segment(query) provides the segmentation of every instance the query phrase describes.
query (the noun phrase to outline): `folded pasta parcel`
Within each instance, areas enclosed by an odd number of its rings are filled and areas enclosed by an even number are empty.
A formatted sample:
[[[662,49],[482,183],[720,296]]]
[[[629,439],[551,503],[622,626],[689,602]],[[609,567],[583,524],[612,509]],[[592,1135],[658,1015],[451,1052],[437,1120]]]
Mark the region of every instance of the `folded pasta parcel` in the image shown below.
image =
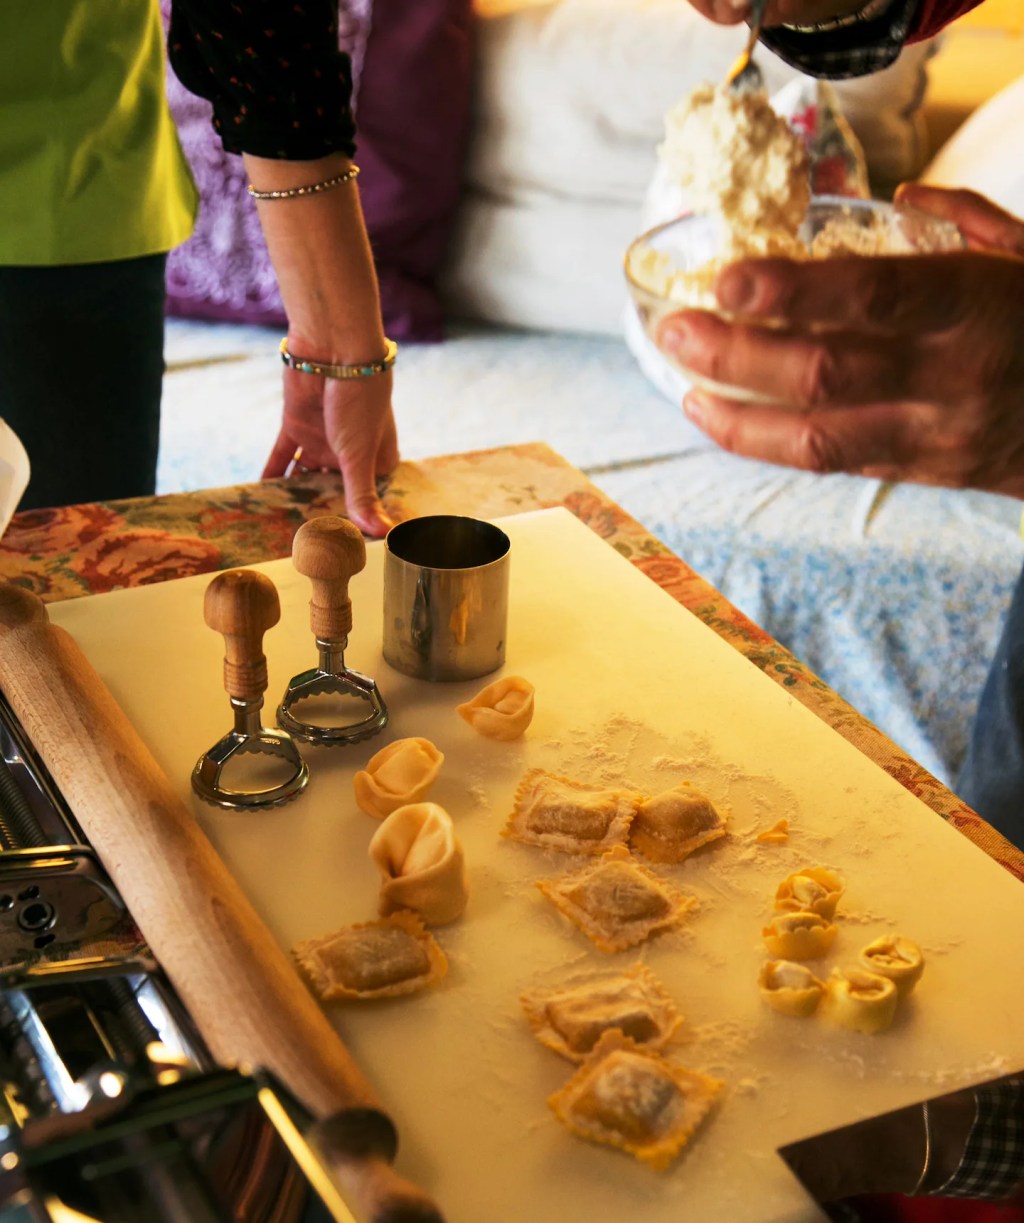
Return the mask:
[[[411,993],[437,983],[447,973],[447,960],[442,950],[415,913],[403,909],[379,921],[359,923],[341,928],[327,935],[298,943],[291,952],[300,969],[321,1000],[369,1000]]]
[[[401,806],[420,802],[424,799],[436,779],[444,760],[444,754],[429,740],[418,736],[396,740],[379,751],[369,760],[365,769],[356,773],[352,781],[356,802],[363,811],[376,818],[382,819]]]
[[[382,875],[378,908],[383,916],[402,909],[415,911],[429,926],[448,924],[461,916],[469,899],[463,850],[448,812],[437,803],[423,802],[398,808],[385,818],[370,840],[368,853]]]
[[[600,855],[612,846],[626,842],[641,796],[625,789],[599,787],[534,768],[524,774],[515,793],[512,812],[501,835],[529,844],[575,854]]]
[[[669,1167],[689,1141],[710,1110],[723,1084],[718,1080],[683,1067],[641,1047],[619,1031],[608,1031],[601,1037],[593,1051],[569,1082],[548,1100],[553,1112],[572,1132],[589,1141],[618,1148],[658,1171]]]

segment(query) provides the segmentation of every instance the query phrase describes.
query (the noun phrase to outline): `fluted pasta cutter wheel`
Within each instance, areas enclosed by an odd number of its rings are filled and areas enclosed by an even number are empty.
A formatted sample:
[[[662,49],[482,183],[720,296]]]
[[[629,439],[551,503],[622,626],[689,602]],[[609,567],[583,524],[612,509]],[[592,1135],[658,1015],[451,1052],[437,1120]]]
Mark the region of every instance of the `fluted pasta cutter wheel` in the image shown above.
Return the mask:
[[[319,652],[319,665],[292,678],[277,711],[277,724],[296,738],[314,745],[335,746],[352,744],[375,735],[386,726],[389,714],[374,679],[345,666],[344,654],[352,626],[352,608],[347,586],[352,576],[364,569],[366,558],[365,544],[360,532],[349,520],[336,516],[322,516],[303,523],[294,536],[292,554],[296,570],[311,580],[312,592],[310,603],[310,624]],[[300,702],[326,695],[354,698],[369,705],[365,717],[343,725],[322,725],[302,720],[295,712]]]
[[[206,802],[228,809],[245,810],[278,806],[296,797],[308,784],[309,772],[290,734],[263,726],[259,717],[268,680],[266,659],[262,649],[263,634],[280,619],[280,602],[272,581],[261,573],[245,569],[222,572],[208,584],[204,602],[204,615],[207,625],[222,634],[225,642],[224,683],[235,717],[234,729],[202,755],[194,768],[191,779],[193,790]],[[232,762],[245,755],[269,758],[269,762],[283,761],[288,770],[282,780],[249,789],[232,788],[225,782],[224,769]],[[256,765],[253,774],[265,772]],[[271,767],[270,773],[284,772]]]

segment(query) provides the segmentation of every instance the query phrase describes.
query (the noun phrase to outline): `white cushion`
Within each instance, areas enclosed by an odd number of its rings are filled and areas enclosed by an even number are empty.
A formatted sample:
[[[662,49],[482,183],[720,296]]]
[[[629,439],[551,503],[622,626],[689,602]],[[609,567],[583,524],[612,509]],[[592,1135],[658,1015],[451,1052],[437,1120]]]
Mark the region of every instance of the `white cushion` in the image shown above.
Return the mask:
[[[966,187],[982,193],[1011,213],[1024,217],[1024,161],[1018,147],[1019,134],[1024,124],[1024,75],[979,107],[941,148],[922,176],[925,181],[939,186]]]
[[[483,320],[512,327],[599,334],[618,334],[625,285],[622,254],[638,228],[636,204],[554,195],[535,190],[522,190],[512,200],[481,195],[461,207],[456,221],[454,257],[449,260],[444,285],[451,313],[464,319]]]
[[[452,314],[525,327],[550,327],[554,318],[563,330],[618,332],[622,289],[621,264],[624,243],[638,227],[644,193],[654,171],[665,111],[702,81],[723,78],[742,45],[744,30],[710,24],[683,0],[476,0],[478,23],[476,91],[466,187],[443,289]],[[918,114],[928,47],[908,48],[897,65],[867,81],[838,83],[848,117],[864,146],[870,169],[888,181],[917,174],[924,159]],[[759,57],[769,91],[774,92],[797,74],[764,50]],[[609,213],[594,204],[635,211],[633,225],[624,230],[617,211]],[[541,200],[547,200],[554,230],[538,238],[539,218],[547,214]],[[543,284],[525,284],[538,264],[544,269]]]

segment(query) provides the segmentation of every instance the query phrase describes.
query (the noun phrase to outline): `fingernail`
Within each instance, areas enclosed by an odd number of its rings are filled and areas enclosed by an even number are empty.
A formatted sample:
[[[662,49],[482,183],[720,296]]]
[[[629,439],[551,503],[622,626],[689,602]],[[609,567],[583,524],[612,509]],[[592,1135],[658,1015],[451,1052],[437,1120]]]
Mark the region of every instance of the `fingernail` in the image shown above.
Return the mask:
[[[740,267],[726,267],[719,275],[715,287],[718,301],[723,308],[732,311],[739,312],[751,305],[757,288],[755,278]]]

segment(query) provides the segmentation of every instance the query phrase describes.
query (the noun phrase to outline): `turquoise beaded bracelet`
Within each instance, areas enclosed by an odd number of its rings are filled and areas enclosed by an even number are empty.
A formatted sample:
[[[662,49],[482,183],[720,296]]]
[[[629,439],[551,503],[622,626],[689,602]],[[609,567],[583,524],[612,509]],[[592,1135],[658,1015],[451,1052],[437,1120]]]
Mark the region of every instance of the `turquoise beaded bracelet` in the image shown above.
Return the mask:
[[[299,358],[288,352],[286,336],[280,343],[280,352],[283,363],[288,367],[303,373],[341,380],[366,378],[387,372],[395,363],[397,352],[397,345],[393,340],[385,338],[385,356],[374,362],[348,365],[334,364]]]

